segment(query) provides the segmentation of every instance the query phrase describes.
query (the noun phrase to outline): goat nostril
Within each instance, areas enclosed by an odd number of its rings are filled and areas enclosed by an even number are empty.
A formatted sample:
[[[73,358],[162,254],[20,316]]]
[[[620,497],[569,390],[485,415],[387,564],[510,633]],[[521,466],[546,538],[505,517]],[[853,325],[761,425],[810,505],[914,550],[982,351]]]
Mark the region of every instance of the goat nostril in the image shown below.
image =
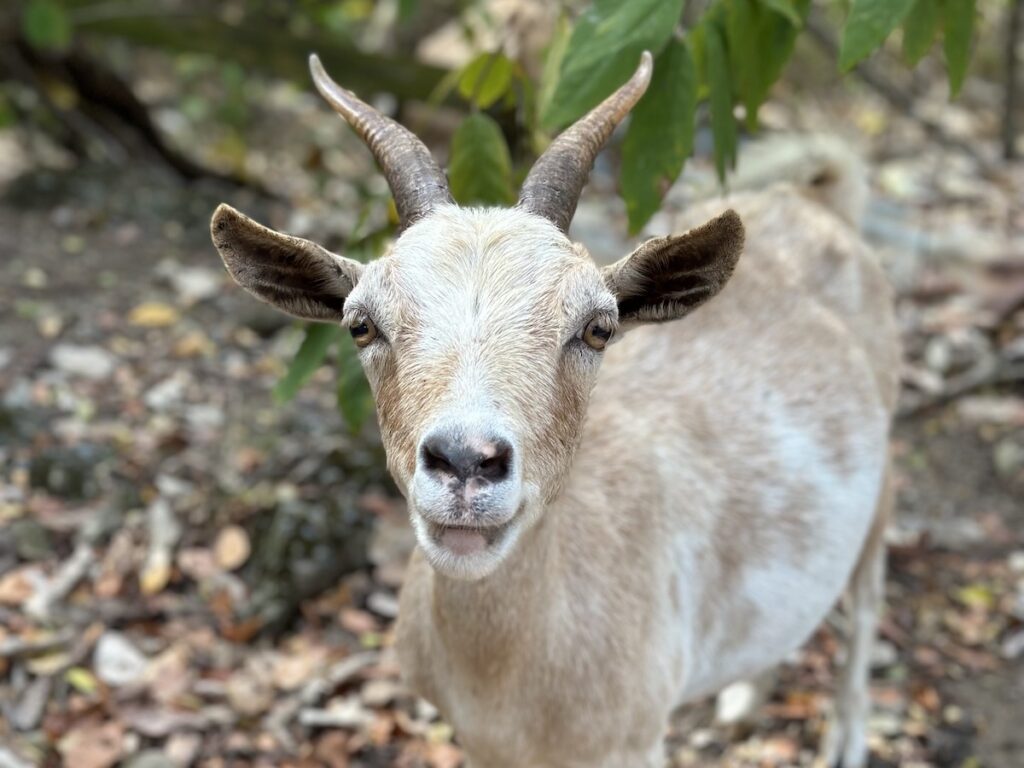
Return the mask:
[[[495,454],[479,462],[477,474],[481,477],[494,482],[503,480],[508,476],[511,463],[512,447],[503,441],[494,444]]]
[[[449,476],[464,481],[474,477],[496,483],[505,480],[510,473],[512,462],[512,447],[507,441],[498,439],[475,445],[469,443],[457,442],[440,435],[430,437],[423,442],[420,450],[422,467],[427,473],[437,476]]]
[[[429,441],[424,443],[421,450],[423,463],[426,469],[432,473],[442,473],[456,476],[459,474],[456,469],[446,457],[444,448],[439,441]]]

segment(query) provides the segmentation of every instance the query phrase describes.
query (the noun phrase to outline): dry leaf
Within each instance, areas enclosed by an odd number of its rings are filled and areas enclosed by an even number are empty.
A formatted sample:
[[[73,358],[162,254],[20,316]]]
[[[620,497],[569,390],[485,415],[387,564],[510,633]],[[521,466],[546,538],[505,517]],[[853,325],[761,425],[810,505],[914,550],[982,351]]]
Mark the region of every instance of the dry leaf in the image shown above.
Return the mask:
[[[35,582],[42,578],[40,570],[37,566],[25,566],[9,572],[0,578],[0,605],[20,606],[35,593]]]
[[[124,729],[120,723],[113,721],[102,723],[89,721],[75,727],[64,736],[57,745],[64,760],[63,765],[67,768],[109,768],[117,763],[122,756]]]
[[[214,553],[217,564],[224,570],[233,571],[241,567],[249,558],[251,551],[251,545],[248,535],[244,529],[236,525],[232,525],[221,530],[217,538],[214,548]]]
[[[431,768],[458,768],[462,762],[462,753],[458,748],[449,743],[429,743],[427,747],[427,760]]]
[[[163,591],[169,582],[172,572],[171,564],[168,557],[153,557],[141,573],[139,577],[140,590],[146,595],[153,595]]]
[[[135,307],[128,316],[128,320],[131,325],[148,328],[158,328],[170,326],[177,322],[180,316],[176,308],[170,305],[160,302],[145,302]]]

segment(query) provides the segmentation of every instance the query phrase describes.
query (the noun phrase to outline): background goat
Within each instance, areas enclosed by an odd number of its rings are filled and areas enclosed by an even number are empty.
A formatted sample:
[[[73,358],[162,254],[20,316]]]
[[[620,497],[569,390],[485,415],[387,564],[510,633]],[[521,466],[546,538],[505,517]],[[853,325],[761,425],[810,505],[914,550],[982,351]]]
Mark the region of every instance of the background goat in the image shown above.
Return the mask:
[[[663,763],[662,735],[672,707],[769,668],[806,639],[848,585],[853,607],[851,645],[825,754],[831,765],[865,766],[868,661],[881,597],[888,429],[896,395],[898,348],[885,280],[862,243],[839,217],[790,189],[738,196],[728,211],[680,235],[650,240],[622,260],[601,270],[565,235],[595,155],[650,82],[651,60],[647,54],[628,83],[554,141],[529,173],[516,209],[460,209],[451,203],[445,178],[420,141],[331,81],[313,57],[311,67],[319,91],[367,142],[390,181],[403,231],[385,257],[366,266],[265,228],[224,205],[213,215],[212,236],[233,278],[255,295],[294,315],[349,326],[374,392],[390,470],[407,499],[418,542],[401,599],[398,648],[405,678],[452,722],[472,766],[651,766]],[[707,220],[719,206],[707,203],[689,214],[693,224]]]

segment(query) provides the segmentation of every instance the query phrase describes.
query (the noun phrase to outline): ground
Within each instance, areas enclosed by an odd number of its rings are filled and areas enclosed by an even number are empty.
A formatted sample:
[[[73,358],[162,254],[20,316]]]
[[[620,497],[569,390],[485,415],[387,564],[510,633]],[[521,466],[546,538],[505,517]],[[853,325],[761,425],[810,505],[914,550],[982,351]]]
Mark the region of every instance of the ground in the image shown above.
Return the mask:
[[[372,424],[353,437],[337,412],[332,372],[325,367],[291,404],[276,405],[270,394],[299,343],[300,330],[248,298],[226,280],[206,233],[209,212],[225,196],[246,210],[284,221],[285,208],[216,186],[187,186],[148,168],[125,169],[115,176],[90,167],[34,173],[7,182],[0,204],[0,703],[0,766],[61,765],[84,768],[191,765],[459,766],[457,739],[427,703],[414,701],[398,684],[390,633],[409,539],[401,505],[386,477]],[[923,152],[872,154],[874,201],[867,228],[896,284],[907,355],[903,416],[895,428],[898,504],[891,530],[887,604],[874,671],[871,740],[875,765],[1011,768],[1024,760],[1024,440],[1024,396],[1020,381],[985,384],[929,408],[965,373],[993,358],[1018,364],[1024,356],[1024,271],[1020,259],[1021,213],[998,207],[1020,191],[1020,178],[992,178],[933,144]],[[839,613],[783,669],[771,699],[748,729],[715,727],[709,702],[677,713],[668,740],[671,765],[811,766],[832,689],[843,620]],[[581,220],[621,229],[621,213],[599,171],[595,190],[582,205]],[[370,521],[376,523],[367,563],[361,559]],[[580,237],[616,238],[584,227]]]

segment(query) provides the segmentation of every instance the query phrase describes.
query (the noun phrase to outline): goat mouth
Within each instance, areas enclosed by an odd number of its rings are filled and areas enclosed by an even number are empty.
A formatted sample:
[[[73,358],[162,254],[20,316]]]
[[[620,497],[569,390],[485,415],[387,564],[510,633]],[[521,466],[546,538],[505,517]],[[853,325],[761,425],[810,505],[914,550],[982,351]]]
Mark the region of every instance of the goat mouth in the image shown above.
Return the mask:
[[[469,556],[484,552],[499,543],[510,528],[512,520],[499,525],[491,526],[445,525],[429,522],[428,526],[430,537],[435,545],[452,553],[457,556]]]

